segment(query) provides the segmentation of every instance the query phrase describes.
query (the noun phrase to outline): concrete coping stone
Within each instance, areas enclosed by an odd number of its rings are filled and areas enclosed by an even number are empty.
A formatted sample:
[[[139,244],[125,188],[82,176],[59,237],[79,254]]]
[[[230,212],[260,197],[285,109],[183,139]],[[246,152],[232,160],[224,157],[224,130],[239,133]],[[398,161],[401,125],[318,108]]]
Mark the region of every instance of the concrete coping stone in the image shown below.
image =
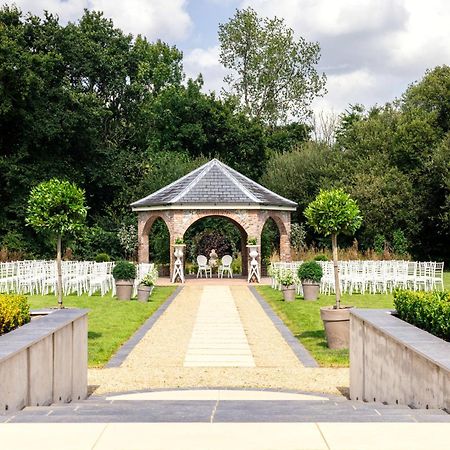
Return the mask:
[[[89,309],[77,309],[65,308],[63,309],[48,309],[32,311],[32,316],[41,316],[39,319],[32,321],[4,335],[0,336],[0,363],[10,358],[41,340],[47,337],[71,323],[88,314]]]
[[[393,340],[419,354],[427,360],[449,372],[450,370],[450,343],[433,335],[430,333],[404,321],[395,316],[396,311],[387,309],[364,309],[352,308],[350,311],[351,316],[354,316],[391,337]]]

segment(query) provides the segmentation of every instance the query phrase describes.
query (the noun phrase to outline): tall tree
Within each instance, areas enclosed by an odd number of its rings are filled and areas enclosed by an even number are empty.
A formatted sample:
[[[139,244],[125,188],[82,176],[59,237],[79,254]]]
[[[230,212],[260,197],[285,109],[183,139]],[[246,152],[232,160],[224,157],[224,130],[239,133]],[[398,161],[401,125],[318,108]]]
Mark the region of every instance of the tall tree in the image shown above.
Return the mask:
[[[225,79],[229,86],[227,93],[238,97],[245,111],[252,117],[257,118],[271,125],[283,122],[292,117],[302,118],[308,115],[311,102],[317,96],[323,94],[326,78],[324,74],[320,75],[316,69],[320,56],[320,44],[307,42],[303,37],[296,38],[292,29],[286,26],[283,20],[276,17],[272,19],[259,17],[251,7],[243,10],[237,10],[234,16],[227,23],[219,25],[220,61],[231,72]]]
[[[39,231],[46,231],[55,236],[57,241],[57,295],[59,308],[63,308],[62,275],[61,259],[62,253],[62,237],[69,233],[73,233],[82,228],[87,214],[87,209],[85,205],[84,191],[74,184],[64,180],[53,179],[43,182],[33,188],[28,201],[27,214],[27,224]]]

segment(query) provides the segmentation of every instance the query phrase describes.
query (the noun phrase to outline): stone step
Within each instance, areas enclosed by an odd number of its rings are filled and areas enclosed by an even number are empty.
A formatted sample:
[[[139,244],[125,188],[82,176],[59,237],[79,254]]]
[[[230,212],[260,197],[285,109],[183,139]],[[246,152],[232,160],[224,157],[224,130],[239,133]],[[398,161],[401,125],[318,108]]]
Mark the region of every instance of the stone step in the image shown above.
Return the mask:
[[[265,400],[253,401],[225,400],[221,401],[209,400],[198,401],[192,400],[103,400],[98,399],[66,405],[53,405],[45,407],[30,407],[10,418],[10,422],[159,422],[226,422],[230,423],[243,422],[450,422],[450,415],[441,410],[419,410],[401,406],[392,407],[391,405],[360,403],[348,401],[331,401],[327,399],[310,401],[306,400],[280,401]]]

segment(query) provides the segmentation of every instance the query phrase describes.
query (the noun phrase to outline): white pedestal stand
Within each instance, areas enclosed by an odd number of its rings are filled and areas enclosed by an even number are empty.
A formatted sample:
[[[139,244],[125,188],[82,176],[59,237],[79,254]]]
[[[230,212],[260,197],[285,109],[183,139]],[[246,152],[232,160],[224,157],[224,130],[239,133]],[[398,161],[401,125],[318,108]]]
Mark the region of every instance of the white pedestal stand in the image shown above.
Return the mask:
[[[257,260],[258,255],[259,257],[258,246],[256,245],[246,245],[249,250],[249,255],[251,259],[250,264],[248,277],[248,281],[249,283],[253,281],[254,280],[258,283],[260,282],[260,278],[259,263]]]
[[[175,244],[174,247],[174,255],[176,259],[175,260],[173,270],[172,283],[176,283],[174,282],[176,281],[178,277],[183,284],[185,282],[184,271],[183,257],[185,244]]]

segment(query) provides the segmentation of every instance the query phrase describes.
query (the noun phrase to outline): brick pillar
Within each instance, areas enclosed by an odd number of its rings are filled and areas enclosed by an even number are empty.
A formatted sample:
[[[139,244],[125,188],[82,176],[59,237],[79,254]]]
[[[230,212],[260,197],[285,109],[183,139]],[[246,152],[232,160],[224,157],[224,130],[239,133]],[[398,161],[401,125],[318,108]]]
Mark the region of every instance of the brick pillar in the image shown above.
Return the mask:
[[[149,261],[149,241],[148,236],[147,223],[150,219],[148,212],[139,212],[138,215],[138,263],[145,263]]]

